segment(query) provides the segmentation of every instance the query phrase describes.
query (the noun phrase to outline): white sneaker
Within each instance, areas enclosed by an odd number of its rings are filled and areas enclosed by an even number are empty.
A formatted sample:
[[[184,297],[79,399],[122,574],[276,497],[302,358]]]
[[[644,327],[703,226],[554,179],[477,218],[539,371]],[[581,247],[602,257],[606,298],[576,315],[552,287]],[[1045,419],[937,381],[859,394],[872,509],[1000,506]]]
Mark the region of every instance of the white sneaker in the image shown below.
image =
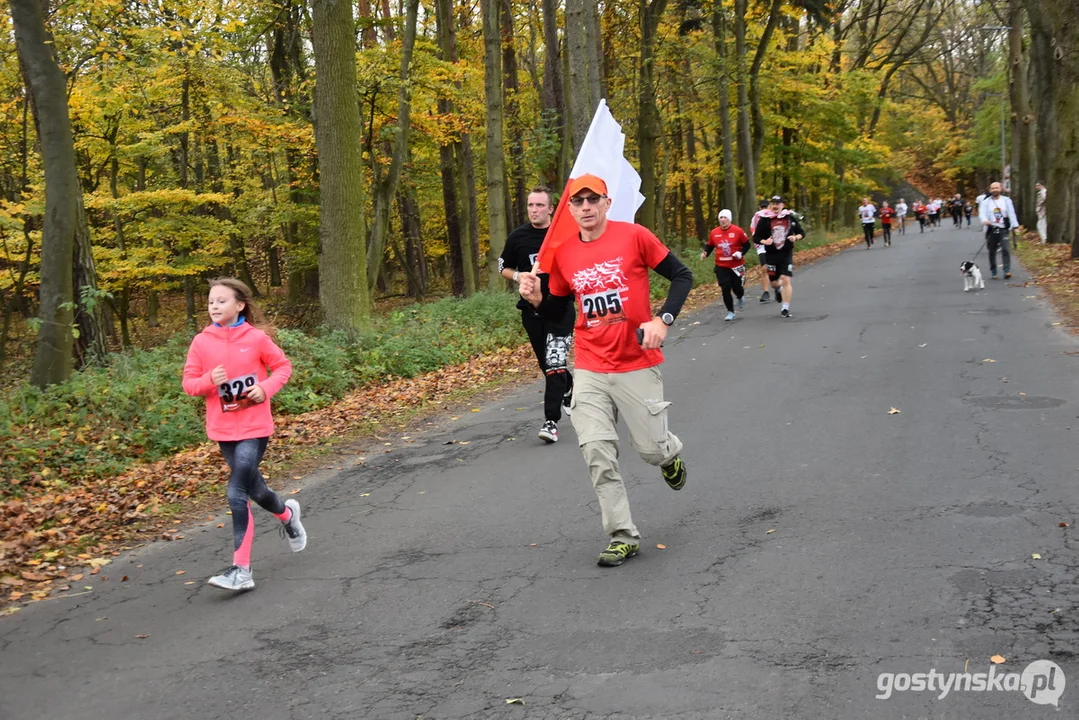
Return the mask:
[[[307,534],[301,522],[301,514],[299,502],[293,499],[285,500],[286,507],[291,508],[292,514],[289,523],[282,523],[281,533],[283,537],[287,537],[290,547],[293,552],[299,552],[303,550],[307,543]]]
[[[251,570],[243,568],[237,565],[233,565],[222,573],[209,579],[208,584],[214,587],[232,591],[241,591],[253,589],[255,586]]]
[[[734,312],[728,312],[725,318],[725,322],[733,321],[736,317]]]
[[[546,420],[538,433],[538,437],[548,443],[555,443],[558,439],[558,432],[557,425],[552,421]]]

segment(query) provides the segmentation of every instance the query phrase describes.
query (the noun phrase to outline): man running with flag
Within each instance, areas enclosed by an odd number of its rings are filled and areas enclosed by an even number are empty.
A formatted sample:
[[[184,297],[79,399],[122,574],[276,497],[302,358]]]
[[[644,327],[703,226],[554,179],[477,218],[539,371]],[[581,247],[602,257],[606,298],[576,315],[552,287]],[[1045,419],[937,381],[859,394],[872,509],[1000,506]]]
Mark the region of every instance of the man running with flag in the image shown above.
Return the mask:
[[[607,219],[612,203],[605,180],[587,172],[569,181],[559,209],[568,208],[569,218],[557,216],[539,254],[538,266],[550,276],[546,293],[536,273],[519,273],[520,293],[543,317],[562,318],[572,302],[577,305],[575,381],[571,403],[571,417],[600,505],[603,527],[610,541],[597,560],[601,566],[618,566],[640,550],[641,536],[633,521],[618,461],[617,417],[624,418],[634,447],[646,463],[660,466],[662,477],[671,489],[680,490],[686,484],[687,470],[681,458],[682,442],[667,428],[667,410],[671,403],[663,400],[663,380],[658,367],[664,360],[660,347],[692,287],[692,272],[644,226]],[[650,268],[671,281],[667,299],[655,317],[651,312],[649,273]]]

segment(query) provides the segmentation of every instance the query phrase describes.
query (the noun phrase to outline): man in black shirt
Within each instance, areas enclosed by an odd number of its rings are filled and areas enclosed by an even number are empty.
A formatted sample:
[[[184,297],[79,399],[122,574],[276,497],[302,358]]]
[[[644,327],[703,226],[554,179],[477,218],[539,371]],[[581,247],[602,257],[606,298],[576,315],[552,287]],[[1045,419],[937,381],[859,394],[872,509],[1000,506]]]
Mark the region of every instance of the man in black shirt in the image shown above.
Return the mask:
[[[572,388],[572,376],[567,366],[569,348],[572,342],[575,311],[572,303],[562,318],[554,321],[541,317],[527,301],[521,298],[517,304],[522,314],[522,322],[536,355],[540,368],[546,376],[544,403],[545,420],[538,434],[545,442],[554,443],[559,439],[557,426],[564,408],[568,414]],[[529,221],[515,229],[508,235],[504,249],[499,259],[499,268],[502,276],[517,283],[519,273],[531,273],[541,246],[551,222],[554,206],[551,191],[543,186],[529,192],[527,208]],[[541,273],[540,278],[545,289],[549,276]]]
[[[784,208],[784,200],[780,195],[771,197],[769,214],[761,216],[754,230],[753,241],[766,247],[765,268],[778,297],[782,297],[781,317],[791,318],[790,305],[792,297],[793,256],[794,242],[804,237],[804,231],[796,217],[791,211]]]

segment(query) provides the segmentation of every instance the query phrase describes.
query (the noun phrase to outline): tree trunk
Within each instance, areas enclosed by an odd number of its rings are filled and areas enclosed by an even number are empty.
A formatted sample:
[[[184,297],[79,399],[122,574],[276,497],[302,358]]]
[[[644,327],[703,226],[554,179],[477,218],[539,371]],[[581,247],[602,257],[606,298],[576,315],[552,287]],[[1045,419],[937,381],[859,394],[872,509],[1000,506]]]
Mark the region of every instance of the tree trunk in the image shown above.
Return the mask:
[[[722,149],[723,183],[723,206],[740,217],[746,217],[739,214],[735,168],[733,156],[733,140],[731,131],[729,93],[729,79],[730,67],[728,59],[726,32],[726,13],[718,2],[713,13],[713,24],[716,52],[720,62],[718,82],[720,122],[720,142]]]
[[[566,88],[570,95],[570,112],[572,123],[570,162],[579,150],[601,97],[599,70],[600,65],[594,28],[595,24],[595,0],[566,0],[565,16],[568,57],[568,72]]]
[[[76,303],[75,321],[79,331],[74,350],[80,368],[90,365],[104,365],[108,358],[108,338],[111,334],[111,319],[107,312],[107,295],[100,290],[97,280],[88,221],[80,192],[77,196],[75,243],[72,261],[73,273],[73,292]]]
[[[668,0],[640,0],[640,55],[638,101],[638,119],[637,136],[639,160],[639,170],[642,180],[640,191],[645,198],[639,212],[638,223],[654,231],[657,226],[657,212],[662,210],[662,205],[657,205],[656,144],[661,132],[661,120],[656,102],[655,73],[655,46],[657,30]]]
[[[463,165],[459,158],[460,141],[446,143],[440,146],[441,174],[451,269],[451,288],[455,295],[467,297],[475,291],[475,285],[471,248],[468,239],[469,229],[467,187],[463,175]],[[449,0],[436,0],[436,20],[440,58],[447,62],[456,62],[457,56],[453,14]],[[454,113],[453,102],[441,97],[438,101],[438,111],[442,116]]]
[[[405,189],[399,189],[397,197],[402,232],[405,242],[405,246],[403,255],[408,286],[408,293],[411,298],[420,299],[426,294],[428,278],[426,258],[424,253],[419,211],[419,207],[414,186],[409,186]]]
[[[507,227],[515,227],[527,221],[527,169],[524,151],[524,128],[520,113],[518,74],[518,68],[514,42],[515,38],[513,8],[512,0],[499,0],[501,15],[501,39],[503,86],[503,98],[507,127],[509,134],[509,151],[510,165],[506,207]]]
[[[756,173],[750,129],[750,105],[745,64],[746,50],[746,20],[747,0],[735,0],[735,56],[737,60],[736,86],[737,90],[737,147],[739,159],[743,174],[743,192],[740,217],[750,217],[755,211],[755,205],[757,200]]]
[[[688,169],[691,178],[690,187],[690,192],[697,238],[702,245],[707,242],[709,231],[706,222],[702,204],[702,193],[696,166],[696,138],[693,120],[687,119],[686,124],[686,142]]]
[[[1011,193],[1020,225],[1028,228],[1036,228],[1034,153],[1033,149],[1034,119],[1027,80],[1027,55],[1023,39],[1023,17],[1022,0],[1009,0],[1009,53],[1010,64],[1009,81],[1010,104],[1013,109],[1012,120],[1012,172],[1014,185]]]
[[[488,288],[492,290],[504,285],[501,281],[498,262],[508,231],[507,227],[505,167],[503,140],[503,115],[502,36],[500,29],[501,5],[509,0],[482,0],[485,59],[486,129],[486,175],[489,233],[489,240],[487,254]]]
[[[753,167],[755,171],[759,166],[765,134],[764,119],[761,107],[759,79],[760,71],[773,33],[781,14],[782,0],[772,0],[767,23],[760,39],[754,55],[754,59],[749,70],[749,99],[752,121],[752,133]]]
[[[408,0],[399,74],[400,84],[398,94],[398,100],[396,137],[392,147],[391,163],[384,178],[378,178],[379,165],[375,162],[376,176],[374,222],[367,251],[367,277],[369,285],[373,285],[382,267],[387,236],[390,229],[390,215],[408,148],[411,125],[411,67],[415,43],[419,0]]]
[[[52,36],[45,28],[43,10],[39,0],[11,0],[10,4],[18,54],[27,89],[32,97],[33,111],[41,149],[45,183],[45,203],[40,266],[40,326],[30,381],[40,388],[67,380],[72,373],[74,308],[72,256],[74,251],[80,189],[76,165],[72,132],[68,110],[65,78],[56,60]]]
[[[349,0],[312,0],[313,10],[312,35],[316,73],[315,106],[315,129],[320,181],[320,221],[319,294],[327,326],[350,333],[358,333],[369,325],[371,309],[370,291],[367,280],[366,235],[363,159],[359,142],[363,128],[356,97],[355,47],[351,4]]]
[[[543,156],[543,160],[538,170],[542,181],[550,187],[561,188],[562,184],[561,167],[562,147],[565,142],[565,108],[563,92],[562,54],[560,50],[557,21],[558,4],[557,0],[542,0],[544,41],[544,69],[542,95],[543,125],[552,141],[556,141],[554,148]]]

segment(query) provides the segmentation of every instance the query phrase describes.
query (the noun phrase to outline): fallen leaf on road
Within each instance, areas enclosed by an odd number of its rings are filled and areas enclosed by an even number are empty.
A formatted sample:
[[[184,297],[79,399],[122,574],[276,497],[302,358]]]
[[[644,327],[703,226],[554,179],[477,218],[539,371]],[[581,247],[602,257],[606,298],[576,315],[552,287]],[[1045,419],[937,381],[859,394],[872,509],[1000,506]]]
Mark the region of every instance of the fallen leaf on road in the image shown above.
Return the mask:
[[[297,488],[290,491],[289,492],[290,495],[294,495],[299,493],[301,489]]]
[[[991,662],[995,664],[1001,664],[1005,662],[1006,658],[998,654],[990,658]]]
[[[1001,380],[1002,383],[1006,383],[1008,382],[1008,378],[1006,377],[1002,377]]]
[[[174,573],[177,575],[184,575],[186,572],[187,571],[179,570]]]
[[[1039,553],[1032,553],[1032,558],[1037,560],[1038,559],[1042,559],[1042,555]]]
[[[80,573],[75,575],[71,576],[70,580],[74,581],[78,581],[82,579],[84,574]]]
[[[369,492],[368,493],[364,493],[360,494],[360,497],[368,497],[372,494]]]
[[[302,476],[292,476],[292,479],[297,480],[301,480],[302,478]]]
[[[664,544],[658,544],[655,546],[659,549],[667,549],[667,546]]]
[[[183,584],[186,586],[187,585],[192,585],[196,584],[196,581],[187,581]]]
[[[12,586],[21,586],[25,585],[25,580],[11,576],[6,576],[0,579],[0,584]]]
[[[462,445],[466,445],[470,444],[471,441],[460,441],[456,444]]]
[[[531,542],[530,547],[536,547],[537,545],[537,543],[532,543]]]
[[[476,413],[480,412],[480,409],[478,408],[474,408],[470,410],[472,411],[470,412]]]
[[[138,639],[145,639],[150,637],[150,634],[137,634],[135,637]]]
[[[997,361],[996,360],[991,358],[990,358],[983,359],[982,363],[994,363]]]
[[[868,356],[869,355],[864,355],[859,359],[866,359]]]
[[[895,407],[891,407],[888,412],[889,415],[899,414],[901,411]]]
[[[1064,528],[1069,527],[1069,523],[1064,522],[1060,522],[1058,526]]]
[[[521,698],[507,698],[505,702],[508,704],[516,704],[523,705],[523,702]]]
[[[121,582],[127,582],[129,578],[127,575],[123,575],[121,579]]]
[[[425,494],[426,491],[418,491],[417,494]]]
[[[771,534],[776,532],[776,529],[770,529],[766,531],[766,534]]]
[[[224,528],[224,523],[219,523],[215,526],[218,528]]]

